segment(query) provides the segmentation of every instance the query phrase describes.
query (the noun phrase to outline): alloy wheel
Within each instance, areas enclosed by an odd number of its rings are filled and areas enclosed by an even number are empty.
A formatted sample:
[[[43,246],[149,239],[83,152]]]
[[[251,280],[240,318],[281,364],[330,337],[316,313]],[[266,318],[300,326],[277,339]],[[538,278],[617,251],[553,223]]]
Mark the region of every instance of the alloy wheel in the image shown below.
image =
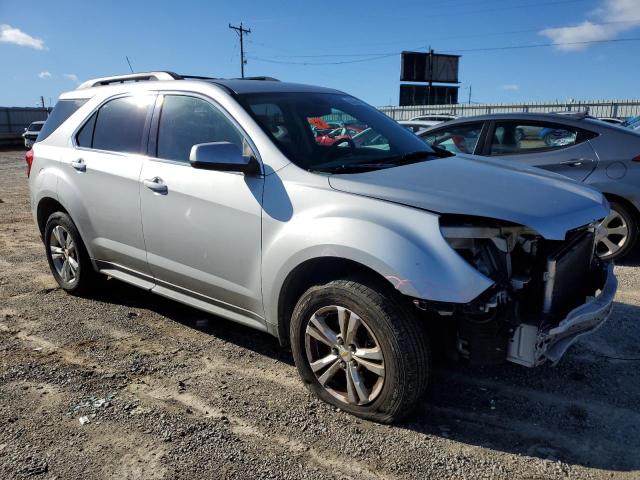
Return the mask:
[[[629,236],[629,227],[623,216],[618,212],[612,209],[607,217],[603,221],[601,225],[603,232],[599,237],[597,243],[597,254],[602,257],[610,257],[616,255],[627,243]]]
[[[52,230],[49,243],[49,248],[54,267],[56,272],[63,281],[67,283],[73,283],[76,279],[78,275],[79,269],[78,253],[77,248],[70,234],[65,228],[60,225],[56,225]]]
[[[317,380],[327,392],[340,401],[352,405],[365,405],[371,403],[379,396],[385,381],[385,369],[383,353],[380,344],[370,328],[362,318],[348,308],[334,305],[320,308],[311,317],[307,325],[305,335],[305,349],[308,362]]]

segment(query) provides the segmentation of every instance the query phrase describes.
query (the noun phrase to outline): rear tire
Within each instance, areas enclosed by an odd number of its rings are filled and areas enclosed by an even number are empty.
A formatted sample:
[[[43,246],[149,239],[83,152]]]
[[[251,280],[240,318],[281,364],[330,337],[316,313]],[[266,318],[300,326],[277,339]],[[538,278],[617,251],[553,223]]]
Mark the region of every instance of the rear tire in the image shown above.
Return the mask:
[[[637,241],[639,228],[637,219],[629,209],[624,204],[614,201],[610,201],[611,212],[602,223],[606,231],[605,238],[599,240],[597,244],[597,254],[604,260],[619,260],[632,251]]]
[[[290,331],[293,356],[300,375],[311,391],[322,400],[359,417],[383,423],[390,423],[400,419],[410,413],[426,390],[429,371],[429,349],[425,329],[411,310],[400,303],[393,292],[381,287],[370,286],[357,279],[343,279],[312,287],[303,294],[293,312]],[[321,332],[327,332],[322,337],[326,340],[332,337],[333,341],[317,341]]]
[[[55,279],[61,288],[71,294],[81,296],[90,292],[99,278],[99,274],[95,271],[83,242],[75,225],[69,216],[63,212],[55,212],[48,217],[44,231],[44,241],[48,263]]]

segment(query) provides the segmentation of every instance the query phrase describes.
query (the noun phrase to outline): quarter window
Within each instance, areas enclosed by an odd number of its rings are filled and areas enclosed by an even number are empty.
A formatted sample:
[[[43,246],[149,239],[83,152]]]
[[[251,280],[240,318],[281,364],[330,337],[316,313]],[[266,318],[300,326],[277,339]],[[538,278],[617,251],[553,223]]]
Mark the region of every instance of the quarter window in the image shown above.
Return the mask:
[[[76,137],[76,142],[78,146],[88,148],[92,147],[93,140],[93,136],[97,113],[94,113],[89,119],[83,126],[78,133]]]
[[[233,123],[219,110],[207,101],[194,97],[178,95],[166,95],[164,99],[158,126],[157,157],[165,159],[188,162],[191,149],[196,144],[216,142],[230,142],[243,149],[244,144],[242,135]]]
[[[155,95],[138,95],[129,97],[116,98],[103,105],[98,111],[93,134],[92,148],[110,151],[132,153],[141,153],[147,149],[143,144],[145,137],[145,127],[149,118]],[[88,133],[82,137],[87,138]],[[82,130],[79,134],[85,134]]]
[[[427,143],[447,150],[454,153],[473,154],[479,139],[482,128],[482,123],[472,123],[474,124],[455,125],[425,134],[421,136]]]
[[[547,123],[503,122],[497,122],[495,128],[490,147],[490,155],[514,155],[556,150],[572,146],[583,141],[589,137],[579,130],[569,126]]]

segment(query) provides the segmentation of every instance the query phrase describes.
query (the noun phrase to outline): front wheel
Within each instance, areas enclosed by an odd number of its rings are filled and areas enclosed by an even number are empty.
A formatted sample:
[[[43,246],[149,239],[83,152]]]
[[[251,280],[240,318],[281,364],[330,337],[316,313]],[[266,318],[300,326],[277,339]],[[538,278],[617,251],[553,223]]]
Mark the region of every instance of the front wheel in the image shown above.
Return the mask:
[[[401,418],[411,411],[426,389],[429,369],[429,352],[424,330],[413,313],[381,288],[371,287],[356,280],[337,280],[308,289],[300,299],[293,312],[290,331],[293,356],[300,375],[313,393],[323,400],[352,414],[378,422],[389,423]]]

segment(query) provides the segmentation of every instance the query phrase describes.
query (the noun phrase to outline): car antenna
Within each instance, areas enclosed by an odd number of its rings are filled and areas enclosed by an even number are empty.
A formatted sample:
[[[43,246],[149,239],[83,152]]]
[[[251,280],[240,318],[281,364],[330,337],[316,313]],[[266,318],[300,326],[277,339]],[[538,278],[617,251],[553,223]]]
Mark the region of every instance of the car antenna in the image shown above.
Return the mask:
[[[131,73],[134,73],[134,71],[132,67],[131,63],[128,57],[129,56],[125,56],[127,62],[131,71]]]

